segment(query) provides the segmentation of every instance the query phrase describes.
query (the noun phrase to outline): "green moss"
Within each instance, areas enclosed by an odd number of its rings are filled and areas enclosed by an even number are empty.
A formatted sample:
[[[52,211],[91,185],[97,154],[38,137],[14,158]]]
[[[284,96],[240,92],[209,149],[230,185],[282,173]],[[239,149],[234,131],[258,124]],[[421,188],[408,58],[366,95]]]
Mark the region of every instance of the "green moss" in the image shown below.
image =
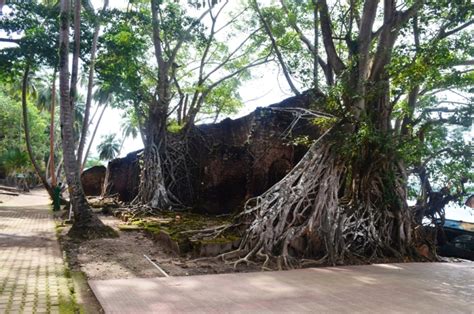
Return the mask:
[[[77,302],[76,298],[77,298],[73,280],[73,276],[72,272],[68,266],[68,261],[66,257],[64,259],[65,264],[64,269],[64,277],[67,278],[67,287],[69,292],[69,296],[65,296],[64,294],[60,294],[58,300],[59,312],[67,314],[70,313],[84,313],[83,309]]]
[[[143,230],[143,227],[138,225],[130,224],[120,224],[119,226],[118,224],[118,229],[122,231],[130,231]]]
[[[58,304],[59,308],[59,313],[63,314],[67,314],[71,313],[72,314],[79,313],[83,313],[78,306],[73,300],[68,300],[61,296],[60,295]]]
[[[154,234],[158,234],[161,231],[160,226],[159,224],[154,223],[150,223],[144,222],[143,224],[143,228],[144,230]]]
[[[62,224],[57,223],[55,227],[56,233],[57,236],[59,237],[62,232],[65,228],[66,227]]]
[[[222,225],[229,224],[231,221],[229,217],[217,217],[197,214],[186,212],[182,212],[178,213],[174,212],[164,212],[158,217],[141,218],[131,222],[131,225],[136,225],[141,227],[147,232],[151,234],[157,235],[161,233],[166,233],[172,241],[176,243],[181,253],[187,252],[196,246],[214,243],[231,243],[239,239],[238,235],[230,234],[226,234],[214,239],[209,239],[198,241],[192,241],[190,238],[190,234],[185,231],[200,230]]]
[[[133,225],[135,225],[143,227],[144,223],[145,222],[141,219],[134,219],[129,222]]]

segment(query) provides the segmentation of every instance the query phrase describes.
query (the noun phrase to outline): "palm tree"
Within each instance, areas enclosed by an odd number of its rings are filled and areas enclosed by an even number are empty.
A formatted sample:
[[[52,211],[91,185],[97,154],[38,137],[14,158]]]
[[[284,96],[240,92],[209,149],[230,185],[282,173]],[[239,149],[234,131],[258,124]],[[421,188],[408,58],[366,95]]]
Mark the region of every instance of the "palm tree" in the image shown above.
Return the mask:
[[[112,159],[119,153],[120,149],[120,143],[118,139],[116,138],[116,134],[107,134],[109,135],[102,136],[102,141],[97,147],[97,149],[99,153],[99,157],[101,160],[105,160],[107,161]]]
[[[95,91],[94,92],[93,98],[97,105],[97,109],[89,123],[91,124],[100,106],[104,107],[103,108],[99,116],[97,121],[86,151],[84,157],[81,170],[82,170],[87,162],[88,157],[97,132],[99,126],[106,109],[107,109],[108,105],[114,101],[114,97],[112,89],[110,86],[98,83]]]
[[[55,107],[59,100],[59,96],[56,92],[56,82],[57,70],[55,67],[52,77],[46,77],[47,84],[43,81],[46,79],[42,76],[34,79],[39,82],[39,87],[36,99],[37,107],[43,110],[45,109],[49,111],[50,115],[50,145],[49,168],[47,171],[48,172],[51,180],[52,189],[57,185],[57,183],[55,172],[55,144],[54,146],[55,138]]]
[[[53,198],[53,190],[46,178],[41,171],[40,164],[36,161],[33,150],[32,143],[31,145],[30,128],[28,114],[29,79],[30,73],[30,61],[28,60],[25,66],[22,80],[21,93],[22,114],[23,118],[24,132],[27,151],[28,155],[37,175],[40,179],[44,187],[47,191],[51,198]]]
[[[59,59],[60,107],[61,129],[63,153],[64,168],[69,189],[70,195],[71,206],[74,213],[74,222],[72,227],[69,232],[70,236],[85,238],[94,238],[94,237],[115,235],[112,229],[104,225],[93,213],[86,199],[81,183],[80,178],[79,167],[75,151],[76,147],[74,139],[74,114],[71,104],[71,96],[75,96],[75,90],[70,91],[69,70],[69,33],[71,9],[69,0],[60,0],[60,26]],[[80,0],[74,1],[75,7],[75,19],[79,19],[80,13]],[[75,87],[76,81],[71,79],[71,86]],[[75,27],[76,33],[81,27]],[[73,61],[73,75],[75,69]]]
[[[87,93],[85,105],[84,116],[82,126],[82,131],[79,143],[77,154],[78,164],[81,169],[83,167],[82,158],[85,145],[88,133],[90,111],[93,95],[94,69],[95,62],[98,43],[98,39],[101,27],[100,23],[100,19],[97,15],[95,23],[94,32],[91,50],[91,56],[89,66],[89,72],[87,86]],[[102,12],[103,13],[106,9],[108,5],[108,0],[105,0]],[[93,13],[93,7],[92,10]]]
[[[138,136],[139,130],[138,120],[135,115],[136,114],[130,113],[128,113],[123,116],[122,117],[121,125],[122,135],[122,140],[119,151],[119,155],[121,153],[124,143],[126,139],[127,138],[131,136],[134,139]]]

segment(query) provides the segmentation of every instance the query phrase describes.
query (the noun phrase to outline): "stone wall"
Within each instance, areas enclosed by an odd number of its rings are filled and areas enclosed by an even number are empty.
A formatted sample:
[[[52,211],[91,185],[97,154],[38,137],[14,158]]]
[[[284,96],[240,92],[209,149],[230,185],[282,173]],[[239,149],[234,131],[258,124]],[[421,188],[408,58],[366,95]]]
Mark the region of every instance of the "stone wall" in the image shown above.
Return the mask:
[[[127,202],[132,201],[137,194],[138,190],[140,169],[139,168],[139,157],[140,151],[131,152],[126,157],[114,159],[108,163],[102,196],[108,196],[117,195],[120,201]]]
[[[102,166],[95,166],[85,170],[81,175],[81,181],[83,186],[84,192],[86,196],[99,196],[102,194],[102,190],[104,183],[106,171],[106,167]]]
[[[306,152],[307,146],[294,146],[294,138],[303,135],[315,138],[319,133],[316,127],[307,121],[301,121],[294,128],[291,136],[283,136],[294,119],[292,113],[274,109],[296,107],[308,108],[314,97],[308,93],[287,99],[280,103],[263,108],[259,108],[250,114],[238,119],[226,119],[216,124],[199,125],[193,131],[194,136],[190,137],[189,168],[191,172],[190,181],[192,192],[192,198],[188,205],[198,212],[213,214],[225,214],[241,209],[246,199],[262,193],[285,176]],[[121,201],[131,201],[137,195],[139,180],[139,152],[132,152],[124,158],[111,161],[107,167],[107,171],[104,195],[111,195],[118,194]],[[174,193],[180,193],[180,189]]]

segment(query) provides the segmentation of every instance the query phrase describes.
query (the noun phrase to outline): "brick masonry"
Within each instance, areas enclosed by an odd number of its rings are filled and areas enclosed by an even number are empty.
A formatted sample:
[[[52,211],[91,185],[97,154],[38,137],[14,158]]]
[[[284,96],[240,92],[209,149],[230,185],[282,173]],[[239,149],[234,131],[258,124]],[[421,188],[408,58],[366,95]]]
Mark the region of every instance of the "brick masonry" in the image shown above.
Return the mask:
[[[63,305],[71,305],[72,296],[68,285],[69,281],[65,274],[65,269],[61,251],[58,244],[55,232],[55,226],[47,205],[23,206],[22,201],[16,202],[15,198],[5,203],[0,205],[0,313],[59,313]],[[40,200],[45,203],[44,199]]]

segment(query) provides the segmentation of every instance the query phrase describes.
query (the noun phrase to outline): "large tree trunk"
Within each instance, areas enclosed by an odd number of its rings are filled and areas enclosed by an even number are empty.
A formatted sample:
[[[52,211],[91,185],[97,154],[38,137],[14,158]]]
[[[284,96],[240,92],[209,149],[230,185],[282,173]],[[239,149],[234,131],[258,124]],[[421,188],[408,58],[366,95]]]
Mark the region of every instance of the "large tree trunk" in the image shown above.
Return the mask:
[[[150,111],[146,131],[146,141],[141,168],[139,192],[134,202],[140,204],[147,205],[153,209],[168,209],[173,203],[166,185],[165,178],[163,161],[166,157],[167,147],[166,113],[159,110],[160,106],[152,105]]]
[[[53,198],[53,191],[46,178],[43,174],[40,167],[36,161],[31,143],[29,124],[28,116],[27,99],[27,92],[28,78],[30,69],[30,65],[27,63],[25,67],[22,83],[22,93],[21,97],[22,107],[22,111],[24,127],[25,139],[28,155],[37,175],[40,179],[43,185],[47,191],[51,198]]]
[[[174,204],[176,200],[169,191],[166,183],[164,169],[164,162],[171,161],[167,159],[167,124],[168,110],[171,98],[171,87],[170,76],[172,69],[172,65],[177,52],[178,46],[174,48],[173,56],[166,60],[163,51],[161,36],[161,23],[159,19],[160,1],[154,0],[150,0],[153,29],[152,36],[156,61],[158,65],[158,73],[157,77],[158,81],[156,89],[156,97],[149,106],[145,132],[146,136],[144,144],[145,147],[141,166],[141,170],[139,192],[133,203],[147,206],[153,209],[168,209]]]
[[[88,204],[83,191],[80,179],[79,168],[77,161],[75,152],[74,131],[73,127],[74,121],[73,111],[69,86],[69,62],[68,58],[69,46],[69,28],[70,2],[67,0],[61,0],[60,29],[59,55],[60,63],[59,69],[60,73],[60,116],[62,141],[64,164],[64,168],[69,191],[71,205],[74,213],[74,222],[69,234],[76,237],[87,238],[102,236],[111,235],[112,231],[101,222],[92,212]]]
[[[345,121],[336,124],[316,141],[302,159],[287,176],[263,194],[248,201],[243,212],[239,218],[239,222],[247,226],[238,250],[224,254],[224,258],[237,258],[234,263],[247,262],[251,259],[261,261],[264,267],[290,268],[300,265],[301,261],[306,259],[309,263],[325,263],[333,265],[357,261],[368,261],[390,257],[401,261],[404,256],[413,254],[411,238],[412,218],[406,203],[406,175],[392,145],[387,145],[390,139],[383,113],[374,117],[372,134],[358,142],[354,136],[365,124],[354,121],[350,123]],[[375,103],[380,105],[387,100],[385,92]]]

